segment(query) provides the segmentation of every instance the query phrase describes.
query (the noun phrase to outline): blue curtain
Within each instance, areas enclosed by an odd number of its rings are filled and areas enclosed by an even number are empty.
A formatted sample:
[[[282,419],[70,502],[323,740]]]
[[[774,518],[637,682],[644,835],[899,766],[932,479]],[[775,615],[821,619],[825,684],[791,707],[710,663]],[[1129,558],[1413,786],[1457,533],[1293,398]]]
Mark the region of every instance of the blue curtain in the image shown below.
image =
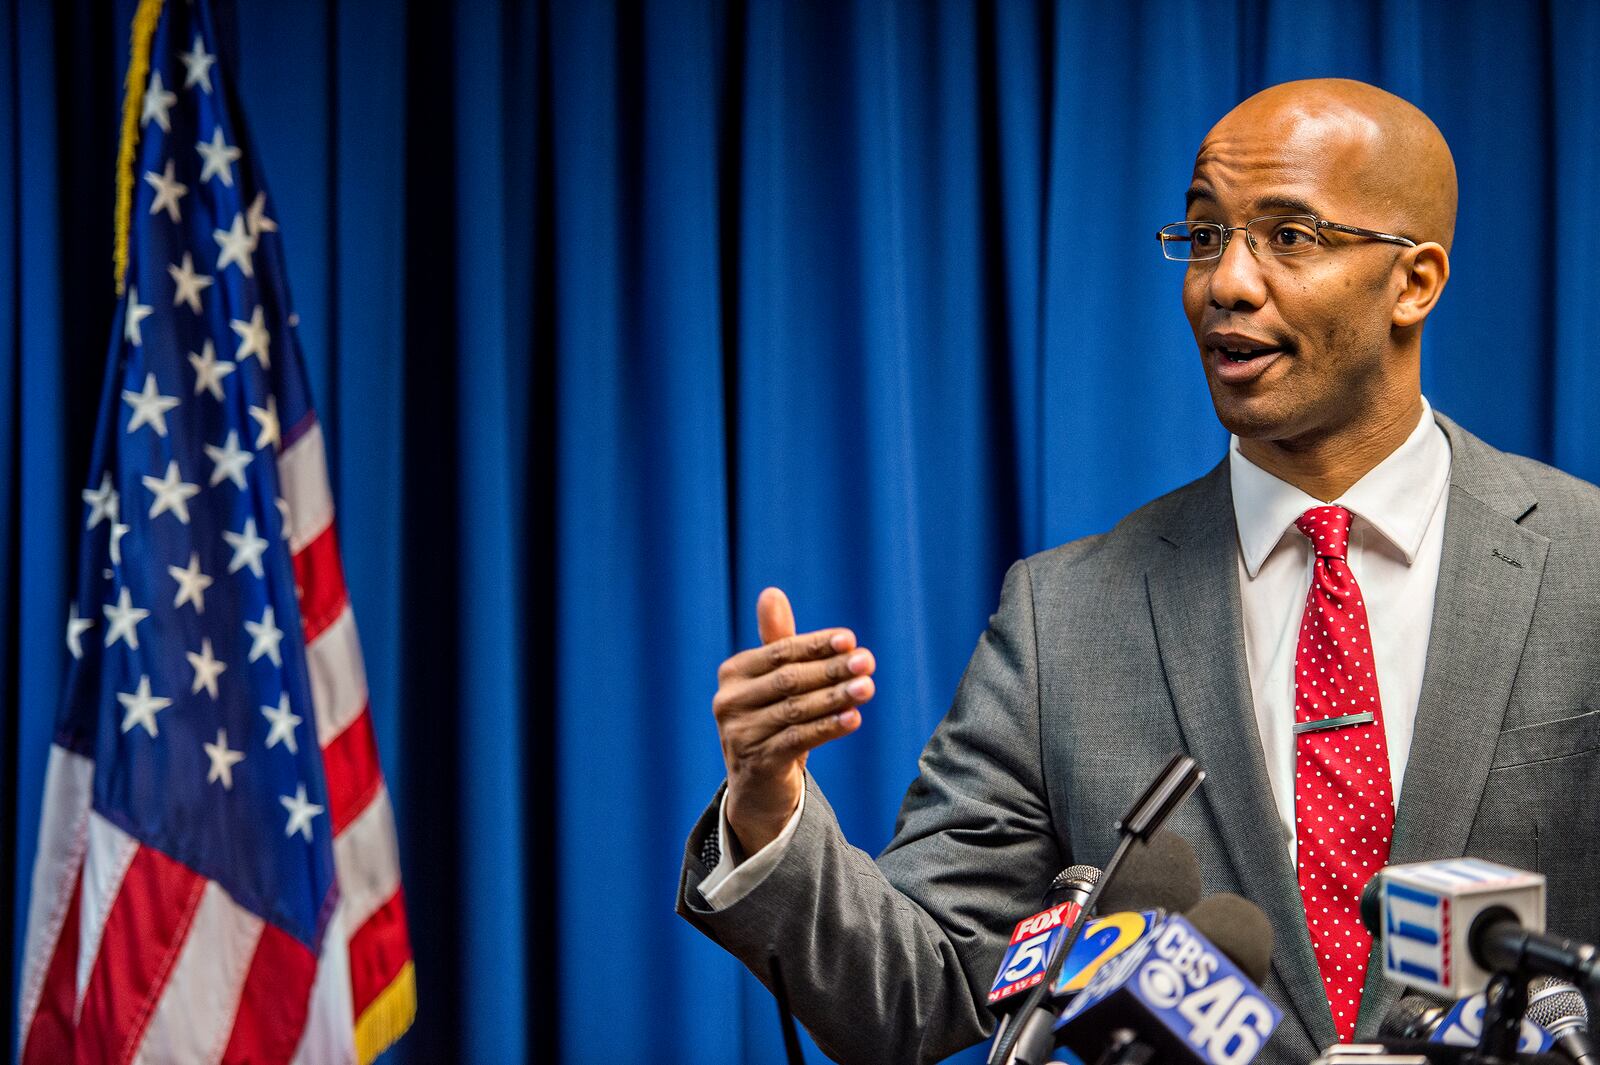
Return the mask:
[[[1600,4],[1322,0],[792,3],[785,0],[462,4],[235,0],[231,10],[243,102],[276,201],[331,458],[351,593],[362,627],[379,742],[398,813],[421,1001],[418,1023],[390,1060],[764,1062],[782,1057],[771,998],[671,911],[682,838],[722,776],[709,702],[718,660],[756,639],[752,603],[767,583],[789,590],[803,626],[850,624],[878,654],[880,690],[861,731],[811,761],[855,843],[876,850],[1014,557],[1108,526],[1132,507],[1208,469],[1224,446],[1154,228],[1179,216],[1194,147],[1212,122],[1250,91],[1289,78],[1338,74],[1373,81],[1420,104],[1453,144],[1463,188],[1453,278],[1425,339],[1424,388],[1435,405],[1492,442],[1600,481],[1600,150]],[[0,849],[17,860],[3,883],[6,1032],[14,1032],[15,978],[95,404],[111,322],[111,174],[131,0],[6,0],[0,30]]]

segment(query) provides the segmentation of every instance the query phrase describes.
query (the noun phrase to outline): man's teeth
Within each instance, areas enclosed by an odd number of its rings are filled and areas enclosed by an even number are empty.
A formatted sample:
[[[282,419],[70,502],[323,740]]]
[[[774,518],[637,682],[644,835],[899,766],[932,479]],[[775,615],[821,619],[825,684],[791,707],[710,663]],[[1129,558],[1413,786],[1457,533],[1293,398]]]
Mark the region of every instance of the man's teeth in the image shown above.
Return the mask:
[[[1270,348],[1233,349],[1224,347],[1219,349],[1231,360],[1237,362],[1248,361],[1253,358],[1276,349]]]

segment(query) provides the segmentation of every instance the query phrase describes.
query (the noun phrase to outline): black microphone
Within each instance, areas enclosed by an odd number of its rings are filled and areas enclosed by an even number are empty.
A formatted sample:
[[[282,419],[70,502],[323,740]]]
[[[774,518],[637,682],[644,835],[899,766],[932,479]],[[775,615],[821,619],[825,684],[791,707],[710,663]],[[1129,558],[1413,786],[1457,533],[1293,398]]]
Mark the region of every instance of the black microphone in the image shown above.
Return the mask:
[[[1274,932],[1270,921],[1260,907],[1232,892],[1220,892],[1203,898],[1188,909],[1185,916],[1208,941],[1230,959],[1258,986],[1266,980],[1274,943]]]
[[[1163,831],[1130,847],[1120,869],[1105,885],[1096,904],[1096,914],[1138,910],[1156,910],[1168,912],[1183,912],[1201,901],[1203,889],[1198,860],[1191,844],[1183,837],[1173,832]]]
[[[1205,773],[1193,757],[1177,753],[1116,826],[1121,834],[1147,841],[1158,832],[1172,812],[1196,790],[1205,777]]]
[[[1265,979],[1269,967],[1274,935],[1270,921],[1261,909],[1236,894],[1224,892],[1207,896],[1190,907],[1184,917],[1217,949],[1234,962],[1252,982],[1258,985]],[[1114,1032],[1102,1057],[1110,1065],[1143,1065],[1158,1061],[1156,1048],[1142,1040],[1134,1029],[1124,1028]]]
[[[1381,1021],[1378,1032],[1379,1038],[1407,1040],[1427,1040],[1436,1032],[1450,1011],[1451,1005],[1429,996],[1415,994],[1403,996]]]
[[[1100,896],[1095,902],[1095,916],[1135,911],[1156,911],[1158,921],[1168,913],[1183,910],[1197,903],[1202,891],[1199,864],[1191,845],[1182,837],[1170,832],[1159,832],[1148,840],[1134,842],[1128,849],[1115,878],[1100,885]],[[1070,945],[1060,954],[1055,975],[1043,989],[1043,996],[1029,1011],[1019,1012],[1018,1033],[1007,1057],[1000,1056],[1007,1032],[998,1030],[991,1047],[990,1065],[1006,1060],[1011,1065],[1029,1065],[1046,1060],[1054,1047],[1053,1031],[1058,1014],[1074,992],[1063,990],[1062,983],[1074,973],[1062,970]],[[1083,916],[1072,932],[1079,932],[1091,922],[1090,915]],[[1129,943],[1115,949],[1118,954],[1134,945]]]
[[[1101,870],[1094,866],[1078,864],[1064,869],[1053,879],[1045,897],[1045,907],[1051,908],[1069,901],[1073,902],[1080,907],[1086,902],[1093,887],[1101,878]]]
[[[1493,971],[1549,976],[1568,981],[1592,995],[1600,992],[1600,952],[1591,944],[1524,927],[1515,913],[1505,906],[1491,906],[1478,915],[1471,926],[1468,943],[1476,961],[1486,969]]]

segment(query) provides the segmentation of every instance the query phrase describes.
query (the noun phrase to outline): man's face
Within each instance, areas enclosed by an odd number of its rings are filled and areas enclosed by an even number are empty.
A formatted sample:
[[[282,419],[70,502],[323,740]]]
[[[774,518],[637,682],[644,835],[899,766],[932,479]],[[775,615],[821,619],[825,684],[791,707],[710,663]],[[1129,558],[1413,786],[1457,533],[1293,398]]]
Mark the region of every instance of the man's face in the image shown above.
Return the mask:
[[[1323,233],[1323,245],[1301,255],[1277,257],[1251,251],[1244,231],[1234,232],[1222,258],[1191,263],[1184,278],[1183,304],[1199,346],[1216,413],[1224,426],[1242,438],[1291,446],[1315,444],[1384,414],[1381,409],[1398,401],[1415,402],[1399,385],[1402,370],[1392,351],[1391,315],[1404,281],[1396,267],[1400,247]],[[1359,188],[1364,149],[1359,133],[1326,118],[1251,116],[1237,111],[1211,131],[1197,156],[1186,217],[1235,227],[1265,215],[1307,214],[1354,226],[1383,230],[1389,221]]]

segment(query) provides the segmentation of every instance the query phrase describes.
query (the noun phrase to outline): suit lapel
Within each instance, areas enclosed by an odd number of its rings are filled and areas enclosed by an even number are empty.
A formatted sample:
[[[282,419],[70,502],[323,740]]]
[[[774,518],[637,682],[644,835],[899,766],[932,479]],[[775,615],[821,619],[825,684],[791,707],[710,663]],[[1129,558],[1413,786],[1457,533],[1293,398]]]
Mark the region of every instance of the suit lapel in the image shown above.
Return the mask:
[[[1238,542],[1226,460],[1198,484],[1183,513],[1181,530],[1166,537],[1168,549],[1147,571],[1146,582],[1161,661],[1186,744],[1209,775],[1201,790],[1218,826],[1225,847],[1238,876],[1271,919],[1276,935],[1273,964],[1315,1046],[1325,1046],[1337,1039],[1306,925],[1298,887],[1278,825],[1280,821],[1266,772],[1247,671],[1237,573]]]
[[[1390,862],[1394,864],[1462,856],[1465,852],[1532,619],[1549,542],[1517,523],[1537,502],[1506,458],[1439,415],[1452,447],[1451,481],[1441,562],[1421,696],[1396,819]],[[1370,1030],[1396,1002],[1402,989],[1383,980],[1375,949],[1361,1011],[1362,1030]]]

